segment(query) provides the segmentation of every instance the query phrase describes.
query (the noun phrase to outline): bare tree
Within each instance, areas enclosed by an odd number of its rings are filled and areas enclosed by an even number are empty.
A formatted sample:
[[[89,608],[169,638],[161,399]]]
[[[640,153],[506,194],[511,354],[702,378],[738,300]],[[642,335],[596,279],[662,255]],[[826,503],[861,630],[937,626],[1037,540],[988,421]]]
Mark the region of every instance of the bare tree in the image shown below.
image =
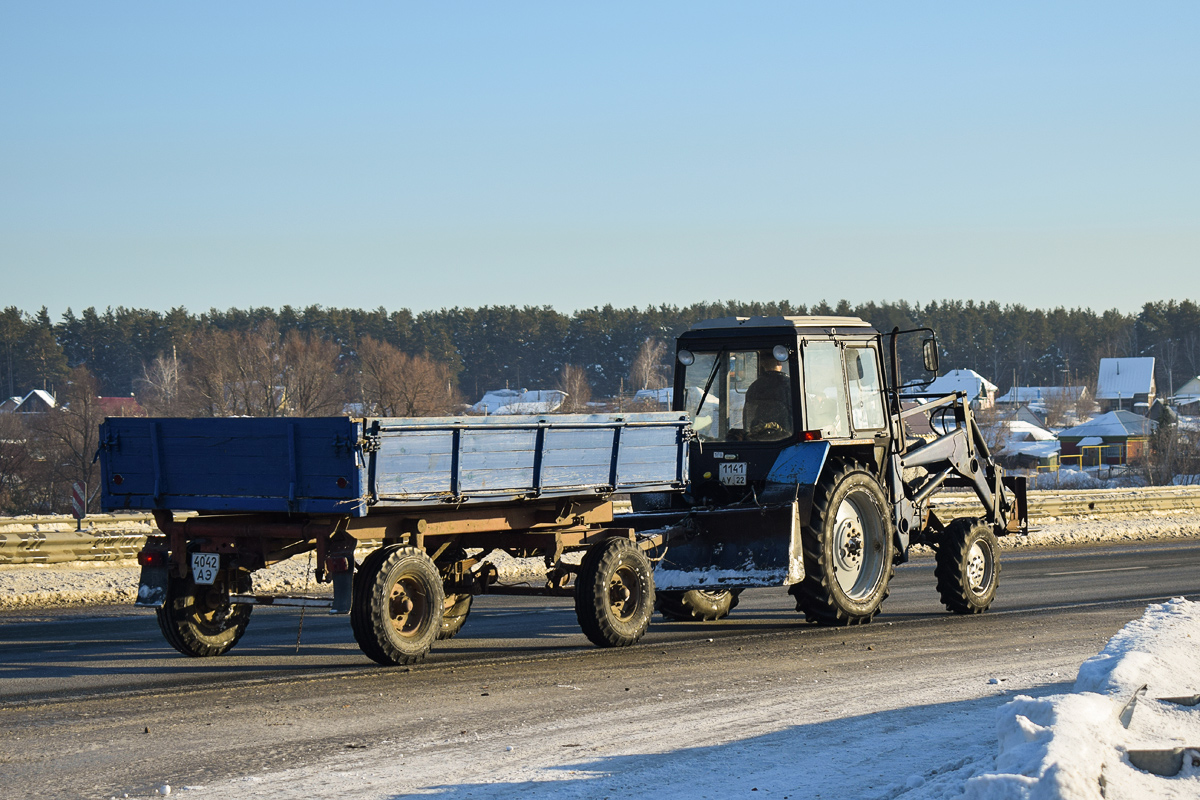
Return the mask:
[[[345,405],[346,387],[338,368],[341,351],[333,342],[292,330],[285,337],[281,346],[280,373],[279,384],[282,388],[288,413],[294,416],[314,416],[340,413]]]
[[[361,385],[361,395],[365,413],[384,416],[435,416],[451,413],[457,401],[450,369],[445,365],[436,363],[424,356],[412,356],[401,351],[391,344],[364,337],[358,345],[358,361]]]
[[[588,410],[588,404],[592,396],[592,390],[585,370],[581,367],[569,364],[564,364],[559,373],[556,388],[565,394],[566,398],[560,410],[564,413],[582,413]]]
[[[1071,387],[1058,388],[1053,386],[1044,400],[1044,406],[1046,411],[1045,422],[1048,427],[1061,427],[1068,424],[1068,417],[1075,407],[1077,399],[1073,393]]]
[[[630,387],[635,391],[646,389],[657,389],[665,387],[667,383],[666,375],[669,374],[669,367],[665,362],[667,347],[663,342],[648,337],[642,343],[632,363],[629,376]]]
[[[30,431],[25,423],[25,414],[0,413],[0,513],[11,514],[25,514],[35,510],[28,498],[34,463],[28,441]]]
[[[143,365],[143,376],[135,382],[139,401],[152,416],[174,416],[186,413],[183,398],[185,388],[181,379],[181,370],[178,358],[174,352],[170,357],[160,354],[148,365]]]
[[[66,510],[70,505],[69,500],[72,484],[79,481],[86,487],[85,496],[90,499],[89,506],[95,505],[93,496],[99,488],[99,466],[93,460],[99,444],[99,427],[104,417],[99,401],[98,384],[86,367],[73,368],[69,373],[66,391],[59,396],[59,406],[31,421],[31,450],[44,464],[43,480],[48,481],[49,497],[44,497],[55,509]]]

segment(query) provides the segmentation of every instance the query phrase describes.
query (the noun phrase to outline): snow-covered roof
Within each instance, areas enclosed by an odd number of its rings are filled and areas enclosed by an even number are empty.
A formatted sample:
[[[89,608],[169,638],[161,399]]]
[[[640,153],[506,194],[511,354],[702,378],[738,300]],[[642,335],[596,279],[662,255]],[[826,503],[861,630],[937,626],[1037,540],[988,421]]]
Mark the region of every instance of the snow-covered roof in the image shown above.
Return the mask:
[[[1082,439],[1088,437],[1115,438],[1127,438],[1133,436],[1149,436],[1155,428],[1155,422],[1129,411],[1117,410],[1096,417],[1081,425],[1066,429],[1060,432],[1059,439]]]
[[[671,405],[673,398],[673,388],[661,388],[659,389],[648,389],[638,390],[635,394],[635,400],[650,400],[665,405]]]
[[[1103,438],[1096,436],[1089,436],[1082,439],[1077,443],[1079,447],[1087,447],[1100,446],[1104,444]]]
[[[1065,395],[1073,402],[1079,399],[1086,390],[1085,387],[1074,386],[1070,387],[1053,387],[1032,386],[1028,387],[1013,387],[1003,395],[996,398],[996,404],[1013,404],[1044,403]]]
[[[25,396],[19,403],[15,410],[19,412],[38,412],[54,408],[58,405],[55,398],[46,391],[38,389],[34,389]]]
[[[557,390],[517,390],[506,389],[487,392],[482,400],[472,406],[473,412],[500,415],[537,414],[553,413],[562,406],[567,396],[564,392]]]
[[[1182,386],[1177,389],[1172,401],[1179,404],[1186,404],[1200,401],[1200,377],[1196,377],[1188,381]]]
[[[1130,399],[1137,394],[1149,394],[1153,383],[1154,357],[1138,357],[1136,358],[1102,358],[1100,362],[1096,396],[1096,400],[1109,400]]]
[[[973,400],[983,396],[987,392],[995,392],[998,387],[973,370],[967,369],[954,369],[944,375],[936,378],[926,388],[909,390],[923,394],[938,394],[947,395],[957,391],[965,392],[969,400]]]
[[[1005,455],[1024,455],[1046,460],[1060,452],[1060,444],[1057,440],[1049,441],[1022,442],[1013,444],[1005,450]]]

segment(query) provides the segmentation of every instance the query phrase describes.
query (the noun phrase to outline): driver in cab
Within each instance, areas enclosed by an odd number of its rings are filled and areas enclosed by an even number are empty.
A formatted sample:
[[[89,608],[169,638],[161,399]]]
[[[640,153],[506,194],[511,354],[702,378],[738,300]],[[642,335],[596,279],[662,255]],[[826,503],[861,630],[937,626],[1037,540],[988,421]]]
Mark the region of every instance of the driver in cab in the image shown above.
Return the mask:
[[[748,388],[745,395],[744,420],[748,439],[759,441],[777,441],[792,434],[791,382],[784,363],[776,359],[770,349],[758,352],[758,377]]]

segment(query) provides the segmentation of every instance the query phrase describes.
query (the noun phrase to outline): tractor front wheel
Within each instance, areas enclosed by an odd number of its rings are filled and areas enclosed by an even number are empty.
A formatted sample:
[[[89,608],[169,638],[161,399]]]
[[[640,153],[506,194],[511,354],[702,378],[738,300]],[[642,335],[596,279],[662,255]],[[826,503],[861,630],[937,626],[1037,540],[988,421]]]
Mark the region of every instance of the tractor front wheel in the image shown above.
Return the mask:
[[[614,537],[594,545],[587,551],[580,566],[575,593],[575,608],[578,621],[587,638],[599,647],[619,647],[632,645],[642,637],[648,628],[655,601],[655,594],[651,565],[643,552],[628,539]]]

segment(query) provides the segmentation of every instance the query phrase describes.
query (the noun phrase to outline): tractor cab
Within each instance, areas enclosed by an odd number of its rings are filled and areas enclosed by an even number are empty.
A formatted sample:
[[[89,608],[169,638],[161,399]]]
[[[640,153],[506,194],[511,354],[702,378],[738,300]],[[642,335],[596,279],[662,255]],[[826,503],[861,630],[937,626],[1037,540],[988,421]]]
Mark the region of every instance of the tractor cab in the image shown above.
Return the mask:
[[[830,450],[880,468],[891,441],[885,399],[880,334],[858,317],[735,317],[699,322],[677,339],[674,409],[689,413],[696,436],[689,455],[693,501],[726,504],[760,491],[782,451],[799,444],[825,442]]]

